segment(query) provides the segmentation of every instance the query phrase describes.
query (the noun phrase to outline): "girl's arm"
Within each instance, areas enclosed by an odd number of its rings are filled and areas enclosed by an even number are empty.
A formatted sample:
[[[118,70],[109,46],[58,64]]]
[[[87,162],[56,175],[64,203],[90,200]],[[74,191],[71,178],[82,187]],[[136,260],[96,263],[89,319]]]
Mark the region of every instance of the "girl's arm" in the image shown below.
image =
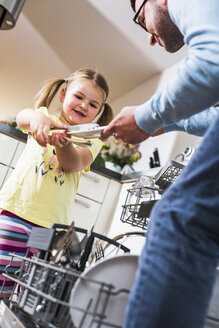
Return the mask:
[[[61,167],[65,172],[69,172],[70,173],[80,171],[87,167],[88,166],[93,162],[93,157],[89,149],[82,147],[76,147],[76,148],[69,142],[65,140],[65,132],[60,132],[56,133],[54,132],[49,138],[49,144],[55,146],[57,159]]]
[[[29,108],[25,109],[18,113],[16,120],[18,127],[19,127],[24,130],[30,130],[32,133],[33,138],[42,146],[45,147],[47,143],[49,140],[48,136],[51,126],[58,127],[63,126],[48,118],[47,116],[42,113]]]
[[[60,165],[65,172],[71,172],[69,173],[80,171],[84,169],[88,166],[93,162],[93,158],[91,152],[86,148],[82,147],[78,147],[74,148],[71,143],[65,148],[57,148],[56,146],[56,152],[58,160],[60,164]]]

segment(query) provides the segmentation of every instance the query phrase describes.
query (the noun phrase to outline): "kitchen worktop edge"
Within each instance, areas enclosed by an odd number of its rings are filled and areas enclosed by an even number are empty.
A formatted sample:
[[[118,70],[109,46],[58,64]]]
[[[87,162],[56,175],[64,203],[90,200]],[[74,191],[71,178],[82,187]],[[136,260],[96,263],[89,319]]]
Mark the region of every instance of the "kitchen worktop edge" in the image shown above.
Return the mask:
[[[4,134],[14,138],[20,141],[26,142],[27,140],[27,134],[24,133],[18,129],[17,129],[12,126],[6,124],[0,123],[0,132]]]

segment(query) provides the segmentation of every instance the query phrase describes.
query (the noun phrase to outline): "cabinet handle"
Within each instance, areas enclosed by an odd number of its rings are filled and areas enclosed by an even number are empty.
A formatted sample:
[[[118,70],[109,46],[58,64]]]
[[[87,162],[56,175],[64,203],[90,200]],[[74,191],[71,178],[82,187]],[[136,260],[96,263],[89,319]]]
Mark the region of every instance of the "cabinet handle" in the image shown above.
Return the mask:
[[[89,208],[92,206],[90,204],[84,201],[80,200],[76,198],[75,199],[75,203],[77,203],[85,207],[85,208]]]
[[[99,178],[88,175],[82,172],[82,176],[83,176],[88,179],[92,180],[94,182],[99,183],[100,181],[100,179]]]

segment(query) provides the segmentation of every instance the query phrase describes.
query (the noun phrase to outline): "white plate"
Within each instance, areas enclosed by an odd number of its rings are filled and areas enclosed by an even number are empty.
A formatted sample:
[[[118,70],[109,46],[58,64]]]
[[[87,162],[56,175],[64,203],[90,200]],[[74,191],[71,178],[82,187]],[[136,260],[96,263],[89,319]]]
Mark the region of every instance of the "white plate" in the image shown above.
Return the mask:
[[[76,327],[81,327],[86,328],[91,327],[112,327],[114,325],[119,327],[123,327],[125,311],[128,301],[129,293],[120,292],[118,295],[110,295],[105,312],[106,317],[103,319],[109,325],[103,324],[99,325],[91,322],[95,317],[91,314],[87,314],[82,325],[82,321],[85,314],[84,311],[89,307],[89,311],[93,313],[96,305],[97,305],[96,312],[103,314],[103,309],[107,293],[99,293],[100,288],[100,284],[95,283],[80,277],[72,290],[70,298],[70,305],[75,306],[70,308],[70,312],[72,320]],[[138,255],[127,254],[117,256],[100,261],[94,266],[86,271],[82,276],[103,283],[111,284],[116,288],[112,289],[116,292],[121,289],[131,290],[130,289],[134,281],[134,277],[137,269],[138,259]],[[75,309],[77,308],[84,310],[82,311]],[[91,302],[90,308],[89,306],[89,302]],[[101,298],[98,300],[98,295]]]
[[[107,127],[105,126],[101,126],[101,127],[97,124],[89,126],[90,125],[86,124],[88,126],[83,128],[83,127],[78,130],[74,130],[73,128],[71,132],[71,130],[66,134],[71,135],[78,137],[87,139],[92,138],[97,138],[101,137],[101,132]],[[81,124],[80,127],[82,126]],[[74,127],[76,127],[75,125]]]

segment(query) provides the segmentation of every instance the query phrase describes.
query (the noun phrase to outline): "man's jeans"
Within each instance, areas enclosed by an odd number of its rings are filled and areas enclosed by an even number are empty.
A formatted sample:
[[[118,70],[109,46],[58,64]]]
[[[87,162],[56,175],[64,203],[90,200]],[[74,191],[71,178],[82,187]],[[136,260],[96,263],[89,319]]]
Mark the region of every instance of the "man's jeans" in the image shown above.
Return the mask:
[[[202,142],[190,162],[176,182],[164,193],[163,197],[154,207],[151,214],[151,220],[145,246],[139,260],[139,266],[134,285],[131,292],[126,317],[125,328],[203,328],[213,287],[215,276],[215,270],[219,253],[219,116],[208,130]]]

